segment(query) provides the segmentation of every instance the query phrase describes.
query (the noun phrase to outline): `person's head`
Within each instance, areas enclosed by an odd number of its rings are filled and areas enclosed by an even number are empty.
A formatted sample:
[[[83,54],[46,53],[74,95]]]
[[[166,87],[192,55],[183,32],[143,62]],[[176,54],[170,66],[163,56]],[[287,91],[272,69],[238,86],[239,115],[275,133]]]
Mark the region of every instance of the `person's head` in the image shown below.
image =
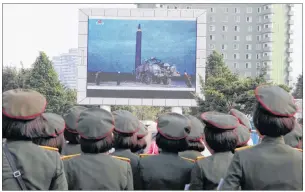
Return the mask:
[[[235,116],[238,120],[240,124],[236,129],[237,137],[238,135],[238,140],[237,147],[240,147],[247,146],[248,141],[251,139],[251,125],[250,121],[246,115],[238,110],[234,109],[231,109],[229,112],[229,114]]]
[[[117,149],[133,149],[137,144],[137,134],[135,134],[139,131],[140,127],[140,126],[138,118],[128,111],[124,110],[117,110],[112,113],[112,114],[114,118],[114,126],[115,124],[114,133],[114,148]]]
[[[256,108],[254,109],[253,120],[254,125],[258,131],[262,136],[277,137],[283,136],[287,134],[292,131],[295,126],[296,121],[294,116],[297,111],[297,106],[295,105],[293,97],[287,92],[283,89],[278,86],[272,86],[264,85],[256,88],[255,90],[255,94],[257,101]]]
[[[64,119],[60,116],[56,114],[50,113],[44,113],[41,115],[44,120],[45,127],[46,131],[45,133],[46,134],[41,137],[37,138],[33,138],[32,141],[34,143],[41,146],[45,146],[54,148],[58,149],[59,154],[62,150],[65,143],[65,139],[64,138],[63,133],[65,129],[65,123]]]
[[[301,125],[296,122],[295,125],[294,129],[290,132],[284,136],[284,138],[285,144],[286,144],[294,148],[297,148],[302,149],[303,132],[302,127]]]
[[[164,114],[159,116],[157,120],[157,128],[158,132],[156,136],[156,143],[159,148],[163,151],[169,152],[176,153],[183,151],[185,151],[188,147],[187,139],[186,139],[190,133],[191,129],[191,124],[188,118],[183,115],[176,113],[166,113]]]
[[[69,143],[70,144],[79,144],[80,142],[80,137],[77,131],[77,120],[81,112],[88,108],[81,106],[75,106],[71,108],[64,117],[65,122],[66,124],[66,128],[64,132],[64,136],[65,138]]]
[[[230,151],[233,152],[237,146],[238,138],[235,130],[239,124],[238,119],[235,117],[231,115],[219,113],[214,113],[207,112],[202,114],[201,115],[201,119],[206,125],[204,129],[204,139],[209,149],[210,149],[215,153],[222,152],[226,152]]]
[[[199,119],[193,116],[189,115],[184,115],[190,120],[191,124],[191,129],[190,133],[187,138],[188,148],[187,150],[192,150],[200,152],[204,151],[205,147],[203,143],[204,126],[205,126]]]
[[[3,134],[3,138],[14,140],[30,140],[44,135],[45,131],[45,127],[44,120],[41,115],[45,110],[47,103],[46,98],[38,92],[32,90],[22,89],[16,89],[3,92],[3,106],[2,110],[3,114],[2,116],[3,121],[2,126]]]
[[[147,147],[147,143],[145,139],[145,137],[148,133],[147,127],[141,122],[140,123],[140,128],[138,132],[136,133],[137,139],[136,147],[135,145],[131,150],[133,152],[137,152],[137,151],[145,149]]]
[[[113,135],[114,125],[114,120],[112,114],[106,110],[98,108],[90,108],[92,109],[87,109],[81,112],[77,122],[78,123],[77,130],[81,138],[80,141],[81,149],[83,153],[105,153],[109,151],[113,146],[114,139]]]

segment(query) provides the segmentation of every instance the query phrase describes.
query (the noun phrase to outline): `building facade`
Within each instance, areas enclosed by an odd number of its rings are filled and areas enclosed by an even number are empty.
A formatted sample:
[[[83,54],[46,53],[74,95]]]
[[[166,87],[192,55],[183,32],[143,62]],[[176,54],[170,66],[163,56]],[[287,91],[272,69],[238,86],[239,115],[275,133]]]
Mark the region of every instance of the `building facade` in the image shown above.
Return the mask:
[[[291,54],[293,50],[291,46],[293,42],[292,36],[293,32],[290,25],[293,25],[293,4],[137,4],[137,8],[151,8],[174,9],[207,9],[207,56],[214,50],[222,54],[225,62],[233,72],[237,72],[241,75],[254,77],[260,73],[260,68],[265,66],[267,69],[267,78],[276,83],[283,84],[292,85],[292,59]]]
[[[78,53],[78,49],[70,49],[68,53],[61,54],[60,56],[53,57],[52,59],[53,65],[59,77],[60,82],[69,88],[74,89],[76,89],[77,83],[76,84],[77,78],[77,69]]]

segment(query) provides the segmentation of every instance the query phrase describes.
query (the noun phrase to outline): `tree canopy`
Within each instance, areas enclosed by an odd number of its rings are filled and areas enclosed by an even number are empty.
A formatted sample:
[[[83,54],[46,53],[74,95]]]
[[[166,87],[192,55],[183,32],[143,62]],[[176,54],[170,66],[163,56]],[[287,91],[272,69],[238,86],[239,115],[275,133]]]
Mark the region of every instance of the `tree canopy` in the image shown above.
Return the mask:
[[[296,99],[303,99],[303,75],[301,75],[303,74],[299,75],[297,81],[294,92],[292,94],[295,98]]]

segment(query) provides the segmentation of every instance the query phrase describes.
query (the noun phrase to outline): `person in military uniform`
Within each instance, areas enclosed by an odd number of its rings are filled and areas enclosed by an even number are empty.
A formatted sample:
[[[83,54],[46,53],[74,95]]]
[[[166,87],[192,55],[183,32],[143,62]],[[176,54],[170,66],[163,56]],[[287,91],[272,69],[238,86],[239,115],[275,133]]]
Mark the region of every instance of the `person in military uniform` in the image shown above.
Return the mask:
[[[131,149],[135,148],[137,144],[137,133],[140,129],[140,122],[137,117],[136,117],[131,113],[129,111],[123,110],[117,110],[112,113],[114,118],[115,125],[114,132],[114,145],[115,151],[111,154],[113,155],[130,159],[130,161],[132,169],[134,184],[134,189],[137,190],[139,189],[139,173],[137,168],[139,163],[139,156],[131,152]]]
[[[64,117],[65,122],[66,124],[66,128],[64,132],[64,136],[67,141],[63,149],[61,154],[66,156],[68,155],[72,155],[81,153],[80,144],[79,145],[80,139],[80,137],[77,131],[77,120],[81,112],[87,109],[86,107],[80,106],[73,106]]]
[[[167,113],[158,117],[157,122],[158,126],[158,132],[156,136],[156,143],[161,150],[160,151],[159,155],[150,155],[144,156],[140,159],[139,168],[140,173],[141,177],[141,190],[184,190],[186,186],[190,181],[190,175],[193,162],[182,158],[177,153],[187,150],[188,144],[186,139],[190,133],[191,129],[191,123],[189,119],[183,115],[175,113]]]
[[[187,151],[179,152],[179,156],[184,157],[182,158],[187,158],[194,161],[194,163],[196,159],[203,156],[202,155],[201,152],[205,150],[205,147],[203,143],[203,139],[204,125],[200,120],[193,116],[189,115],[185,115],[191,122],[191,126],[192,126],[190,134],[189,134],[187,139],[188,145],[188,149],[186,150]]]
[[[233,153],[236,147],[238,140],[237,136],[235,132],[237,127],[239,123],[237,118],[231,115],[219,113],[206,112],[206,113],[201,114],[201,119],[206,125],[204,130],[205,140],[206,145],[212,153],[212,156],[199,158],[192,170],[191,177],[190,190],[215,190],[220,182],[220,179],[224,177],[226,173],[231,161],[233,157]]]
[[[301,125],[299,123],[295,122],[295,126],[293,130],[284,136],[284,138],[285,144],[286,144],[294,148],[302,149],[303,139],[303,131]]]
[[[144,149],[147,147],[147,143],[145,139],[145,138],[148,134],[148,131],[146,126],[141,122],[139,122],[140,128],[138,132],[136,133],[137,139],[136,147],[135,145],[132,149],[131,147],[131,152],[136,153],[134,154],[139,154],[144,153]]]
[[[133,177],[129,159],[109,155],[108,151],[113,147],[114,137],[113,138],[114,123],[114,119],[111,113],[103,109],[97,108],[93,108],[82,111],[77,122],[78,124],[78,130],[80,137],[80,142],[82,153],[78,155],[70,156],[72,157],[63,159],[69,190],[133,190]]]
[[[3,93],[3,125],[2,123],[3,138],[5,138],[5,142],[3,142],[2,161],[2,190],[67,190],[68,188],[62,161],[58,152],[51,153],[51,151],[45,149],[33,143],[31,140],[44,136],[47,131],[45,120],[41,115],[45,110],[47,103],[45,97],[36,91],[16,89],[14,90],[10,90]],[[14,164],[18,170],[14,169]]]
[[[240,124],[239,125],[236,129],[236,131],[238,138],[237,148],[240,148],[248,146],[252,146],[253,144],[251,137],[251,125],[250,121],[247,116],[243,113],[236,109],[231,109],[229,112],[229,114],[235,116],[238,120]]]
[[[277,86],[267,85],[257,86],[255,90],[255,94],[257,101],[257,105],[254,111],[253,118],[254,125],[262,138],[261,143],[250,148],[238,151],[235,153],[222,186],[219,188],[222,190],[235,190],[241,188],[241,190],[302,190],[303,186],[302,181],[302,152],[299,151],[285,144],[283,136],[292,131],[295,126],[296,121],[294,116],[297,111],[297,108],[291,95],[283,89]]]
[[[42,116],[43,119],[45,124],[46,131],[44,135],[38,138],[33,138],[32,141],[39,146],[48,150],[52,150],[61,153],[63,147],[65,143],[65,139],[64,138],[63,133],[65,129],[65,123],[64,119],[60,116],[56,114],[52,113],[43,113]]]

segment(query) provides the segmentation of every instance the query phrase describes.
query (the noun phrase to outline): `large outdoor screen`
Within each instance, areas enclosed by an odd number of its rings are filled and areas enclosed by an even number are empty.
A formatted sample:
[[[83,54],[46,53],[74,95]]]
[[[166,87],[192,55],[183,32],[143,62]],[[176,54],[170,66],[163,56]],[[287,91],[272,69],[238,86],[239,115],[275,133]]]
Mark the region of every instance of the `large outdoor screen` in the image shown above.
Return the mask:
[[[141,98],[160,98],[183,99],[192,99],[195,91],[196,83],[196,56],[197,24],[195,19],[191,20],[166,20],[120,19],[111,19],[110,18],[89,18],[88,23],[87,73],[87,97]]]

